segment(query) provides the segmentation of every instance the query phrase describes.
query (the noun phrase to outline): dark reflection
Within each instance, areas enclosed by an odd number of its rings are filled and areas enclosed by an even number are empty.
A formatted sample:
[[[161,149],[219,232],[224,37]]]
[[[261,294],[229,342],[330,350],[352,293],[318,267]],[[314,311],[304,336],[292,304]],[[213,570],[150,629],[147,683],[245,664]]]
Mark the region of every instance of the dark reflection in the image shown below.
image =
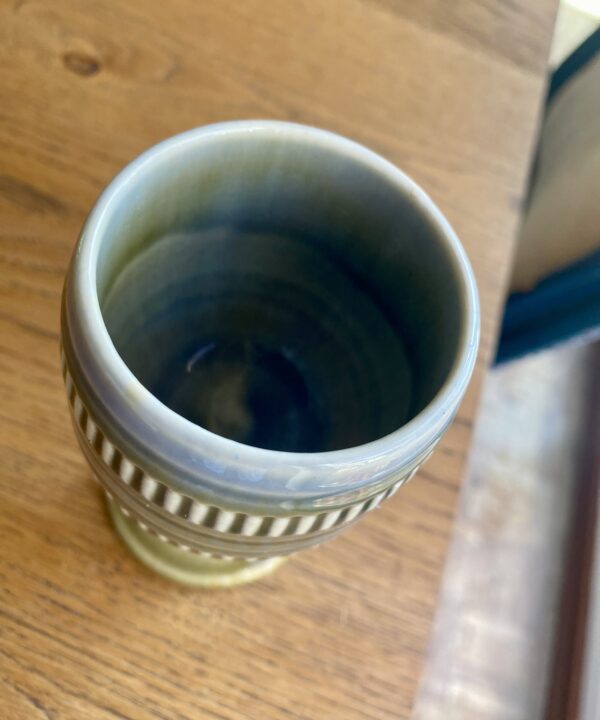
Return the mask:
[[[206,231],[172,234],[152,242],[132,260],[115,281],[103,305],[104,318],[118,352],[139,380],[171,409],[215,433],[259,448],[304,452],[338,449],[368,442],[389,433],[405,423],[410,414],[413,377],[401,330],[392,322],[375,294],[339,261],[312,239],[215,229]]]

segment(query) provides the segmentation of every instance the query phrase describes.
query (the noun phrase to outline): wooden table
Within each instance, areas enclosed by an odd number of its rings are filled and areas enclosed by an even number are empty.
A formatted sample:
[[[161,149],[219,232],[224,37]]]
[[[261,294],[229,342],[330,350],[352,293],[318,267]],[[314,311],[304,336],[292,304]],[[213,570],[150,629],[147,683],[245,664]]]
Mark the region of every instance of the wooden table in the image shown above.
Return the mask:
[[[544,83],[546,56],[553,23],[554,0],[533,0],[522,4],[472,0],[415,2],[387,0],[270,1],[243,0],[93,2],[17,0],[0,5],[0,716],[12,719],[223,718],[408,718],[421,671],[482,375],[491,356]],[[62,278],[81,223],[100,190],[122,165],[145,147],[183,129],[218,120],[257,116],[288,119],[323,126],[359,140],[396,162],[426,188],[454,224],[472,260],[479,283],[483,314],[483,336],[476,376],[458,418],[426,469],[403,491],[345,535],[317,551],[298,556],[269,579],[234,591],[202,592],[179,588],[148,572],[129,555],[111,529],[98,492],[78,450],[69,423],[58,363],[58,312]]]

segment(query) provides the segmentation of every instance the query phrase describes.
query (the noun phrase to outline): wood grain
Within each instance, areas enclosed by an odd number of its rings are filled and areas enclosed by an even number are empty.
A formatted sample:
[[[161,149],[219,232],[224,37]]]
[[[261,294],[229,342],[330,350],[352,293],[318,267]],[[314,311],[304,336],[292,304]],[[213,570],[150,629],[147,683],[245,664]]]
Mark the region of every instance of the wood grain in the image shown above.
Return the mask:
[[[600,342],[596,342],[584,351],[589,355],[589,363],[585,413],[579,435],[579,463],[577,469],[577,483],[573,497],[573,505],[570,515],[570,531],[564,554],[564,576],[561,588],[560,608],[554,633],[553,662],[550,677],[545,720],[560,720],[565,717],[581,720],[593,720],[600,706],[598,687],[598,636],[600,604],[600,536],[599,532],[600,506]]]
[[[211,718],[215,720],[246,718],[408,718],[423,661],[483,371],[490,359],[544,81],[544,63],[553,20],[553,0],[534,0],[526,5],[464,0],[450,13],[440,1],[344,0],[271,2],[220,0],[129,3],[18,0],[0,3],[0,599],[0,704],[4,719]],[[71,432],[59,372],[57,337],[61,281],[80,226],[95,197],[116,171],[142,149],[173,133],[208,122],[242,117],[273,117],[319,125],[359,140],[396,162],[426,188],[454,224],[474,264],[482,299],[483,339],[475,378],[458,418],[432,460],[409,486],[350,532],[321,549],[298,556],[271,578],[235,591],[201,592],[179,588],[149,573],[129,556],[115,536]]]
[[[579,716],[569,706],[567,688],[575,689],[573,672],[577,667],[577,625],[582,631],[584,596],[582,579],[585,551],[593,545],[593,529],[581,520],[595,507],[595,479],[581,474],[582,451],[594,432],[600,449],[600,397],[593,395],[600,356],[592,345],[568,343],[495,368],[485,378],[467,472],[462,487],[431,638],[429,653],[415,702],[413,720],[576,720]],[[598,422],[592,423],[591,408],[598,409]],[[563,593],[567,602],[558,615]]]

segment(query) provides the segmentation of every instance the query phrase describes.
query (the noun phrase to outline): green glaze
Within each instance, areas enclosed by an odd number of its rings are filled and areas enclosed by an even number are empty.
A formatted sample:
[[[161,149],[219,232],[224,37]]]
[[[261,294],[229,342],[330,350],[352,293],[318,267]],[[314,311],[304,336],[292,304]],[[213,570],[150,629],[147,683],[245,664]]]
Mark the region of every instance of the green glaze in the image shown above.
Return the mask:
[[[208,588],[228,588],[257,580],[275,571],[287,558],[277,557],[250,562],[243,560],[228,560],[206,557],[179,548],[160,539],[156,535],[144,530],[135,522],[125,516],[113,501],[108,500],[108,509],[116,531],[134,556],[145,565],[165,578],[188,586]]]
[[[400,170],[363,146],[328,132],[290,123],[257,120],[234,122],[199,128],[167,140],[135,159],[109,184],[86,221],[65,282],[61,323],[63,374],[77,437],[94,474],[116,504],[110,510],[117,530],[136,557],[162,575],[190,585],[226,587],[260,577],[281,563],[281,557],[319,544],[336,535],[398,490],[427,458],[455,416],[474,367],[479,335],[479,306],[474,277],[458,238],[430,198]]]

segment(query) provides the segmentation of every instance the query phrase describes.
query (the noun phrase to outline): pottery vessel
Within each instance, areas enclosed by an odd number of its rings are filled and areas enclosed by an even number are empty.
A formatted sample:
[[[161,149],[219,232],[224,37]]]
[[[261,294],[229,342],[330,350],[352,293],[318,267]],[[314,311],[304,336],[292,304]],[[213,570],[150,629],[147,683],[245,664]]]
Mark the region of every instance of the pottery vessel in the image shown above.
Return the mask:
[[[85,222],[66,277],[62,313],[62,367],[75,433],[87,462],[105,491],[117,531],[137,557],[164,576],[193,585],[224,586],[252,580],[272,570],[284,557],[334,538],[395,493],[425,461],[453,419],[474,368],[479,332],[478,298],[472,271],[455,233],[430,198],[399,169],[366,148],[329,132],[284,122],[240,121],[199,128],[164,141],[135,159],[108,185]]]

